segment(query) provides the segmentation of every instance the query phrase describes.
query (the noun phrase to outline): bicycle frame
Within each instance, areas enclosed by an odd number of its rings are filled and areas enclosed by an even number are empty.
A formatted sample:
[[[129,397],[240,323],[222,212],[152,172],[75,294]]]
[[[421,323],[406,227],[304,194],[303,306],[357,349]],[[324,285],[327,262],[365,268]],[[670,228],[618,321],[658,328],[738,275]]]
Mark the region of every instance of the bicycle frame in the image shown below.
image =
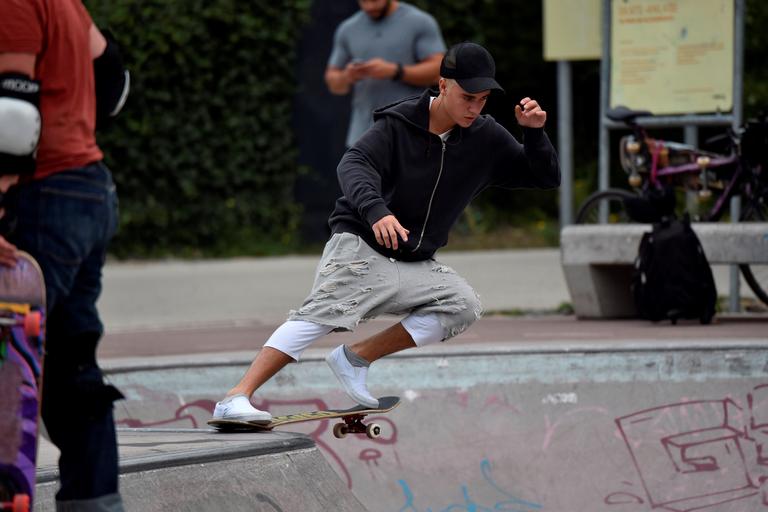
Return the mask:
[[[718,196],[714,204],[707,215],[705,220],[715,221],[719,219],[724,212],[730,199],[734,194],[734,189],[741,184],[741,178],[743,171],[740,160],[737,156],[733,155],[734,156],[718,158],[710,161],[708,169],[715,169],[736,164],[734,167],[735,171],[723,190]],[[672,176],[684,173],[701,172],[699,165],[694,163],[677,166],[669,166],[658,170],[656,174],[659,177]]]
[[[730,155],[723,155],[702,150],[690,145],[651,137],[646,132],[644,128],[630,120],[625,122],[633,129],[633,135],[621,139],[622,166],[629,175],[630,185],[642,191],[647,186],[661,187],[665,184],[674,184],[675,178],[690,177],[687,183],[681,183],[684,190],[695,190],[700,197],[709,197],[711,193],[710,184],[718,184],[715,188],[723,188],[714,204],[701,220],[718,221],[726,210],[731,197],[737,192],[737,188],[746,182],[743,161],[735,151]],[[671,153],[678,159],[688,160],[683,163],[673,164],[669,162]],[[731,148],[737,149],[738,141],[731,135]],[[728,177],[724,177],[725,171],[732,171]],[[646,158],[650,158],[650,165],[645,161]],[[647,154],[641,155],[644,149]]]

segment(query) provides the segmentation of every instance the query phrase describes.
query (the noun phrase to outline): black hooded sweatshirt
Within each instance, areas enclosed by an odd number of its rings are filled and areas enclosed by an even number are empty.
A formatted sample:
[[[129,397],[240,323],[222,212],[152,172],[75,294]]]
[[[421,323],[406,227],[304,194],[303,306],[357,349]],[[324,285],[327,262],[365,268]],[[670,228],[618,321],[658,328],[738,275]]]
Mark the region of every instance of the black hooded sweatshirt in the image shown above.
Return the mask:
[[[447,243],[449,231],[471,200],[490,185],[508,188],[557,188],[561,182],[557,154],[543,129],[523,128],[524,144],[520,144],[507,130],[488,115],[481,115],[467,129],[456,125],[445,142],[438,136],[429,132],[430,90],[420,96],[406,99],[374,111],[374,125],[347,151],[338,165],[337,172],[343,195],[337,202],[328,222],[333,233],[355,233],[380,254],[403,261],[419,261],[432,258],[435,252]],[[398,241],[398,250],[389,249],[377,243],[371,226],[389,213],[394,215],[402,226],[410,231],[407,242]]]

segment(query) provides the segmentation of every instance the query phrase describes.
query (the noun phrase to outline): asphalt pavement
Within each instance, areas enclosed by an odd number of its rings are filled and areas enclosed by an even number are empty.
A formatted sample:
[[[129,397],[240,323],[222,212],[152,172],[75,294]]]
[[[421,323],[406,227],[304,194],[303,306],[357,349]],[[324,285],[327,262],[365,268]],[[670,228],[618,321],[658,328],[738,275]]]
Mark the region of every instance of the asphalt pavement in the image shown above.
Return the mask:
[[[99,307],[107,332],[99,350],[101,358],[134,358],[205,353],[252,352],[258,349],[278,325],[284,321],[289,310],[297,308],[310,290],[319,256],[289,256],[276,258],[242,258],[223,260],[128,262],[109,262],[104,269],[104,290]],[[447,252],[438,256],[438,260],[452,267],[471,283],[480,296],[487,315],[454,342],[541,343],[556,341],[619,343],[623,340],[765,339],[768,332],[768,315],[720,314],[711,327],[689,322],[673,328],[667,324],[654,324],[638,320],[578,320],[573,316],[558,314],[557,310],[570,299],[561,268],[559,249],[531,249],[466,252]],[[385,317],[360,326],[355,333],[344,333],[319,340],[315,347],[334,346],[372,333],[392,323],[394,319]],[[728,266],[716,266],[715,275],[719,290],[728,290]]]

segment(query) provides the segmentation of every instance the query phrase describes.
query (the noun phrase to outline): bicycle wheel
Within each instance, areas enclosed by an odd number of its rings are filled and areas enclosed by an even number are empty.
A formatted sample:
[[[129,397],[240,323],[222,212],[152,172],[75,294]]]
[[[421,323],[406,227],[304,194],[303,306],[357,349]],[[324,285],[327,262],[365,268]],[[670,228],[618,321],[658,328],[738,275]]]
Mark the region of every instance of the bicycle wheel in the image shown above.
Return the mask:
[[[637,197],[637,194],[621,189],[608,189],[603,191],[599,191],[592,194],[583,202],[577,213],[575,223],[578,224],[595,224],[600,223],[600,214],[601,208],[605,208],[607,213],[607,222],[612,224],[621,223],[629,223],[633,222],[629,216],[625,206],[625,200],[631,198]]]
[[[740,264],[739,268],[745,280],[757,298],[768,306],[768,265],[762,264]],[[763,203],[755,201],[747,206],[740,218],[741,221],[751,221],[764,222],[768,217],[768,207]]]

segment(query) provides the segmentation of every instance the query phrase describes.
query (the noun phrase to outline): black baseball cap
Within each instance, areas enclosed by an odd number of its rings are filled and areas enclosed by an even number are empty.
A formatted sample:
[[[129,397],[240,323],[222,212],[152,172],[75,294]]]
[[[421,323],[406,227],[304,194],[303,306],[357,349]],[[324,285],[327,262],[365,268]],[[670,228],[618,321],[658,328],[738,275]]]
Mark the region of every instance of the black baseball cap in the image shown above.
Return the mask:
[[[443,58],[440,67],[440,77],[454,79],[466,92],[474,94],[486,90],[497,90],[504,93],[504,89],[495,81],[495,62],[490,53],[483,47],[477,44],[469,42],[463,42],[449,48]]]

